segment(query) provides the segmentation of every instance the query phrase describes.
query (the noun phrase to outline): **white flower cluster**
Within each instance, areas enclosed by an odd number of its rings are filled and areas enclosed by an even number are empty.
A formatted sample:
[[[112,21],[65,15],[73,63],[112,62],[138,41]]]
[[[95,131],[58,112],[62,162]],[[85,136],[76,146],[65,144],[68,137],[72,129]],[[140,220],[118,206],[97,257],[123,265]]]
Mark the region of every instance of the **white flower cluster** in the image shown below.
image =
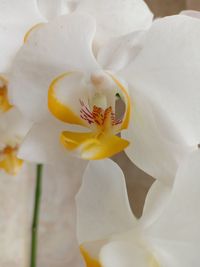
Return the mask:
[[[198,267],[200,263],[200,163],[200,49],[200,16],[199,12],[185,11],[180,14],[153,20],[153,14],[142,0],[0,0],[0,202],[0,267],[180,267]],[[134,164],[156,180],[148,192],[141,219],[137,219],[132,212],[129,204],[124,175],[118,165],[110,158],[123,150]],[[43,164],[42,181],[43,188],[39,219],[34,221],[32,231],[32,254],[31,251],[31,235],[32,213],[37,214],[39,202],[35,172],[35,164]],[[36,182],[36,205],[33,211],[35,184]]]

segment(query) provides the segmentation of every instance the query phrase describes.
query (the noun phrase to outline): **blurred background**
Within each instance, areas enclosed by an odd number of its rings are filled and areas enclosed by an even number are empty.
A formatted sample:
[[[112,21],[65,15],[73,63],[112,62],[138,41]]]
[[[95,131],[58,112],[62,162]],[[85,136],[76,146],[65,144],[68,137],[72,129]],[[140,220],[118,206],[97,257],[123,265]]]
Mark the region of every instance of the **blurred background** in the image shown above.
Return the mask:
[[[150,187],[153,182],[153,178],[149,176],[140,170],[131,163],[124,153],[122,153],[114,158],[114,159],[120,166],[123,170],[125,174],[129,197],[132,209],[137,217],[141,217],[142,210],[146,195]],[[177,14],[181,11],[187,9],[200,11],[200,0],[145,0],[148,5],[152,11],[155,15],[155,17],[161,17],[170,15]]]

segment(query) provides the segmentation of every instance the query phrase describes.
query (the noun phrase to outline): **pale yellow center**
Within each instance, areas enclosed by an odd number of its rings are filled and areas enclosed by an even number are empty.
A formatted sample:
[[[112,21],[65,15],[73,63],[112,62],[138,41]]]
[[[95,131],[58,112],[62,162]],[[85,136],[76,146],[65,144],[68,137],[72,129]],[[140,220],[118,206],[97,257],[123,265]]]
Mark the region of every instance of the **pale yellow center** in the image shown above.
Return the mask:
[[[153,255],[151,255],[149,261],[149,267],[160,267],[160,265],[156,259]]]
[[[24,161],[18,158],[17,159],[17,155],[18,147],[14,147],[14,148],[10,146],[6,146],[1,152],[0,150],[0,169],[4,170],[4,171],[10,175],[16,175],[21,168]]]
[[[96,160],[110,157],[122,151],[129,145],[128,141],[116,135],[128,127],[130,118],[131,108],[130,98],[126,90],[119,81],[113,77],[108,75],[107,79],[112,81],[113,86],[119,89],[125,100],[126,108],[123,118],[116,118],[115,110],[110,102],[112,102],[109,94],[113,93],[112,97],[115,101],[115,94],[112,90],[108,90],[108,94],[107,96],[103,87],[105,81],[102,77],[96,78],[92,76],[91,80],[96,91],[91,98],[84,102],[80,97],[79,113],[74,112],[73,107],[68,104],[63,103],[57,96],[57,91],[63,80],[67,79],[75,73],[70,72],[61,75],[52,82],[49,89],[48,98],[48,106],[51,113],[58,119],[64,122],[76,125],[80,125],[90,130],[89,131],[83,132],[78,132],[65,131],[61,133],[61,142],[64,146],[64,147],[80,157],[84,159],[92,160]],[[65,90],[69,90],[66,86]]]
[[[80,250],[86,264],[86,267],[103,267],[98,260],[92,257],[91,256],[89,252],[82,246],[80,246]],[[148,266],[149,267],[161,267],[160,265],[153,255],[150,255],[149,257],[148,264],[147,262]],[[114,265],[113,267],[115,267]],[[138,267],[140,267],[139,265]]]
[[[80,246],[80,250],[83,257],[85,261],[87,267],[102,267],[98,260],[95,259],[91,257],[89,253],[82,247],[84,246]]]
[[[8,100],[7,87],[7,82],[4,78],[0,76],[0,112],[5,112],[9,110],[12,106],[12,104],[11,106]]]

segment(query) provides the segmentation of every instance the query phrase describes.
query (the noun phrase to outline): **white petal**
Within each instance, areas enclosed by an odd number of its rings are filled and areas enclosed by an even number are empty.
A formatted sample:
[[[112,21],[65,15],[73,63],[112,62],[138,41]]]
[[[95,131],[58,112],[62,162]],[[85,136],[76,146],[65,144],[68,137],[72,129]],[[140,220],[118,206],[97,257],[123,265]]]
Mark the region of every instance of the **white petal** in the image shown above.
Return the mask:
[[[75,10],[77,6],[77,5],[80,0],[42,0],[38,0],[38,6],[41,12],[46,19],[47,17],[47,20],[50,20],[56,17],[57,16],[66,14],[71,12]]]
[[[137,165],[152,175],[157,178],[169,176],[175,174],[177,166],[182,158],[182,150],[187,152],[188,148],[194,146],[196,147],[199,142],[200,130],[199,117],[200,111],[199,107],[200,101],[199,85],[200,80],[199,76],[200,62],[199,50],[200,40],[200,24],[198,20],[185,16],[179,15],[156,20],[146,37],[146,44],[141,52],[124,73],[131,87],[145,97],[151,106],[155,122],[160,133],[160,137],[154,130],[150,129],[150,137],[145,137],[145,133],[140,131],[145,128],[138,129],[133,126],[131,136],[135,135],[135,138],[139,138],[139,141],[135,140],[135,150],[139,151],[134,153],[129,150],[130,156]],[[142,115],[145,120],[150,122],[148,127],[152,127],[149,116],[145,110],[146,114]],[[144,157],[150,160],[149,164],[144,162],[141,157],[146,151],[147,146],[147,155]],[[136,113],[137,111],[137,98],[132,92],[133,101],[136,101]],[[156,167],[156,163],[161,163],[160,167]],[[142,139],[144,137],[144,144],[140,143]],[[162,142],[161,138],[165,139],[166,143]],[[150,158],[150,148],[153,153]],[[176,147],[176,143],[178,146],[178,152]],[[139,156],[140,151],[144,151]]]
[[[127,66],[138,54],[142,48],[142,43],[144,32],[142,31],[137,31],[132,33],[125,36],[123,36],[119,38],[114,38],[108,42],[98,50],[97,59],[99,63],[104,69],[111,70],[115,72],[120,70]]]
[[[62,123],[53,119],[51,119],[42,123],[34,124],[33,126],[25,138],[23,142],[20,147],[19,154],[18,154],[20,158],[33,162],[42,163],[55,164],[55,162],[59,164],[70,164],[69,162],[80,162],[82,167],[82,160],[72,156],[63,146],[60,141],[60,136],[63,130],[69,130],[74,129],[72,127],[64,128]]]
[[[178,170],[173,189],[172,194],[166,208],[163,212],[159,219],[152,227],[153,233],[160,238],[161,238],[192,242],[195,240],[200,242],[200,234],[199,230],[200,216],[200,196],[199,192],[200,176],[200,167],[199,163],[200,157],[200,149],[194,152],[183,162]]]
[[[154,224],[146,232],[149,243],[151,247],[156,253],[157,258],[162,266],[171,267],[179,267],[198,266],[199,262],[200,238],[199,230],[200,218],[200,204],[199,187],[200,167],[199,163],[200,157],[200,152],[199,150],[192,153],[190,157],[181,165],[178,171],[173,190],[166,207],[163,212]]]
[[[188,16],[195,18],[196,18],[200,19],[200,12],[199,11],[191,10],[185,10],[180,13],[180,14]]]
[[[113,37],[118,37],[129,33],[133,31],[142,30],[147,28],[151,25],[153,16],[151,12],[148,8],[144,1],[140,0],[109,0],[111,1],[103,0],[100,1],[96,0],[82,0],[78,6],[76,10],[78,11],[85,12],[91,15],[96,19],[97,23],[97,41],[101,43],[106,40]]]
[[[60,134],[63,130],[59,124],[53,123],[55,121],[51,120],[44,123],[34,124],[24,140],[20,147],[19,153],[19,157],[26,160],[33,162],[41,163],[52,163],[58,160],[62,161],[65,157],[69,158],[69,154],[60,143]]]
[[[144,248],[139,246],[136,244],[134,244],[134,241],[130,243],[126,242],[122,242],[118,241],[119,242],[113,242],[109,243],[102,248],[100,255],[100,261],[103,267],[114,267],[112,266],[119,267],[149,267],[148,260],[148,256],[149,256],[147,252]]]
[[[90,80],[85,77],[84,73],[80,72],[75,72],[73,73],[67,74],[62,76],[58,78],[51,84],[49,94],[49,98],[47,99],[52,99],[53,104],[49,105],[49,108],[54,115],[54,116],[58,116],[58,115],[55,111],[55,115],[54,113],[54,109],[57,110],[56,106],[57,104],[58,103],[62,105],[75,116],[76,120],[72,120],[70,114],[69,115],[67,114],[62,117],[64,117],[64,121],[66,122],[71,119],[72,121],[71,123],[75,123],[77,121],[81,124],[86,124],[86,121],[82,120],[80,111],[82,108],[81,102],[88,106],[88,99],[90,99],[92,92],[94,89],[91,84]],[[63,113],[59,112],[59,115]],[[60,119],[60,117],[57,118]]]
[[[56,17],[57,16],[61,15],[66,14],[70,11],[69,10],[67,6],[67,2],[64,0],[38,0],[38,8],[39,8],[41,12],[47,20],[50,20]]]
[[[50,84],[56,77],[68,71],[79,70],[85,72],[97,69],[97,65],[91,50],[91,44],[95,31],[95,23],[92,18],[84,15],[73,14],[73,15],[62,16],[33,32],[28,41],[19,52],[14,63],[10,81],[10,95],[13,102],[25,115],[30,117],[34,120],[38,121],[45,117],[48,112],[47,103],[47,95]]]
[[[171,187],[168,186],[158,180],[156,180],[153,184],[149,190],[148,194],[147,194],[145,202],[142,216],[139,222],[145,227],[147,227],[153,223],[159,218],[166,206],[168,202],[170,195],[171,191]]]
[[[5,174],[4,172],[0,171],[0,204],[1,208],[0,211],[0,235],[1,239],[0,248],[0,265],[4,267],[4,266],[21,267],[25,267],[29,265],[30,242],[30,238],[31,230],[30,232],[31,219],[30,206],[32,202],[32,190],[34,186],[34,169],[30,166],[24,165],[20,172],[17,176],[10,176]]]
[[[197,145],[199,141],[200,132],[199,115],[200,111],[199,107],[200,99],[199,83],[200,81],[199,71],[200,67],[200,56],[199,52],[200,38],[200,25],[199,20],[187,16],[179,15],[156,20],[146,37],[146,44],[141,52],[128,68],[126,75],[131,85],[149,98],[149,100],[154,106],[158,114],[155,120],[163,120],[169,123],[168,126],[176,129],[182,139],[189,145]]]
[[[159,264],[155,265],[155,267],[161,267],[159,266],[170,267],[181,267],[198,266],[199,264],[199,252],[200,248],[199,244],[193,244],[182,242],[177,242],[173,240],[162,240],[156,239],[153,244],[152,247],[153,250],[156,258],[159,263]]]
[[[40,218],[38,258],[38,267],[64,267],[68,266],[79,267],[83,266],[80,254],[79,247],[76,236],[76,213],[75,196],[80,186],[83,173],[83,168],[77,168],[73,170],[65,166],[60,167],[56,166],[45,165],[43,175],[43,188],[42,201],[40,213]],[[76,163],[76,165],[81,166]]]
[[[199,150],[192,153],[184,162],[180,167],[177,174],[173,190],[169,201],[163,213],[160,217],[147,231],[149,240],[155,250],[158,250],[158,254],[165,259],[172,259],[171,264],[166,265],[167,267],[173,266],[172,262],[183,263],[175,266],[185,266],[183,267],[191,266],[199,261],[200,237],[199,227],[200,221],[200,196],[199,192],[200,182],[200,152]]]
[[[1,38],[0,47],[1,54],[0,59],[0,72],[2,73],[8,71],[11,65],[12,60],[13,60],[15,55],[18,50],[23,44],[23,38],[27,31],[34,25],[40,22],[44,21],[44,19],[41,15],[38,9],[36,0],[11,0],[7,1],[1,1],[0,4],[1,15],[0,20],[0,40]]]
[[[157,113],[153,109],[149,102],[149,99],[143,94],[131,88],[130,92],[133,99],[133,103],[132,118],[128,130],[122,132],[122,136],[126,139],[130,141],[130,146],[125,150],[130,159],[140,168],[153,177],[161,180],[168,184],[172,183],[178,166],[180,162],[184,157],[192,148],[186,147],[174,128],[170,126],[168,122],[161,120],[157,121],[156,119]]]
[[[134,224],[135,220],[130,208],[123,174],[120,168],[112,160],[106,160],[90,162],[84,174],[83,183],[80,191],[77,196],[78,224],[78,238],[80,243],[88,241],[100,240],[106,238],[112,234],[121,232],[131,228]]]
[[[32,123],[23,117],[21,113],[15,108],[12,108],[8,111],[0,115],[0,143],[12,141],[12,140],[21,141],[25,136],[28,132],[32,125]],[[20,140],[15,140],[18,139]]]

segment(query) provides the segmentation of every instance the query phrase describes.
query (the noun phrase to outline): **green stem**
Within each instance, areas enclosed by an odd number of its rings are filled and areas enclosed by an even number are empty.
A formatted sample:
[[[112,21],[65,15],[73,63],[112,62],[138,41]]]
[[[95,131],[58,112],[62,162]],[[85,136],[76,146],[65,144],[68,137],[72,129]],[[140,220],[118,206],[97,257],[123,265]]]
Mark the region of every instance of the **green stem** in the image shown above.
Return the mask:
[[[42,164],[38,164],[37,167],[36,180],[35,199],[34,208],[34,212],[32,226],[32,232],[31,251],[31,256],[30,267],[36,267],[37,261],[37,247],[38,229],[39,215],[41,198],[42,184],[42,172],[43,166]]]

